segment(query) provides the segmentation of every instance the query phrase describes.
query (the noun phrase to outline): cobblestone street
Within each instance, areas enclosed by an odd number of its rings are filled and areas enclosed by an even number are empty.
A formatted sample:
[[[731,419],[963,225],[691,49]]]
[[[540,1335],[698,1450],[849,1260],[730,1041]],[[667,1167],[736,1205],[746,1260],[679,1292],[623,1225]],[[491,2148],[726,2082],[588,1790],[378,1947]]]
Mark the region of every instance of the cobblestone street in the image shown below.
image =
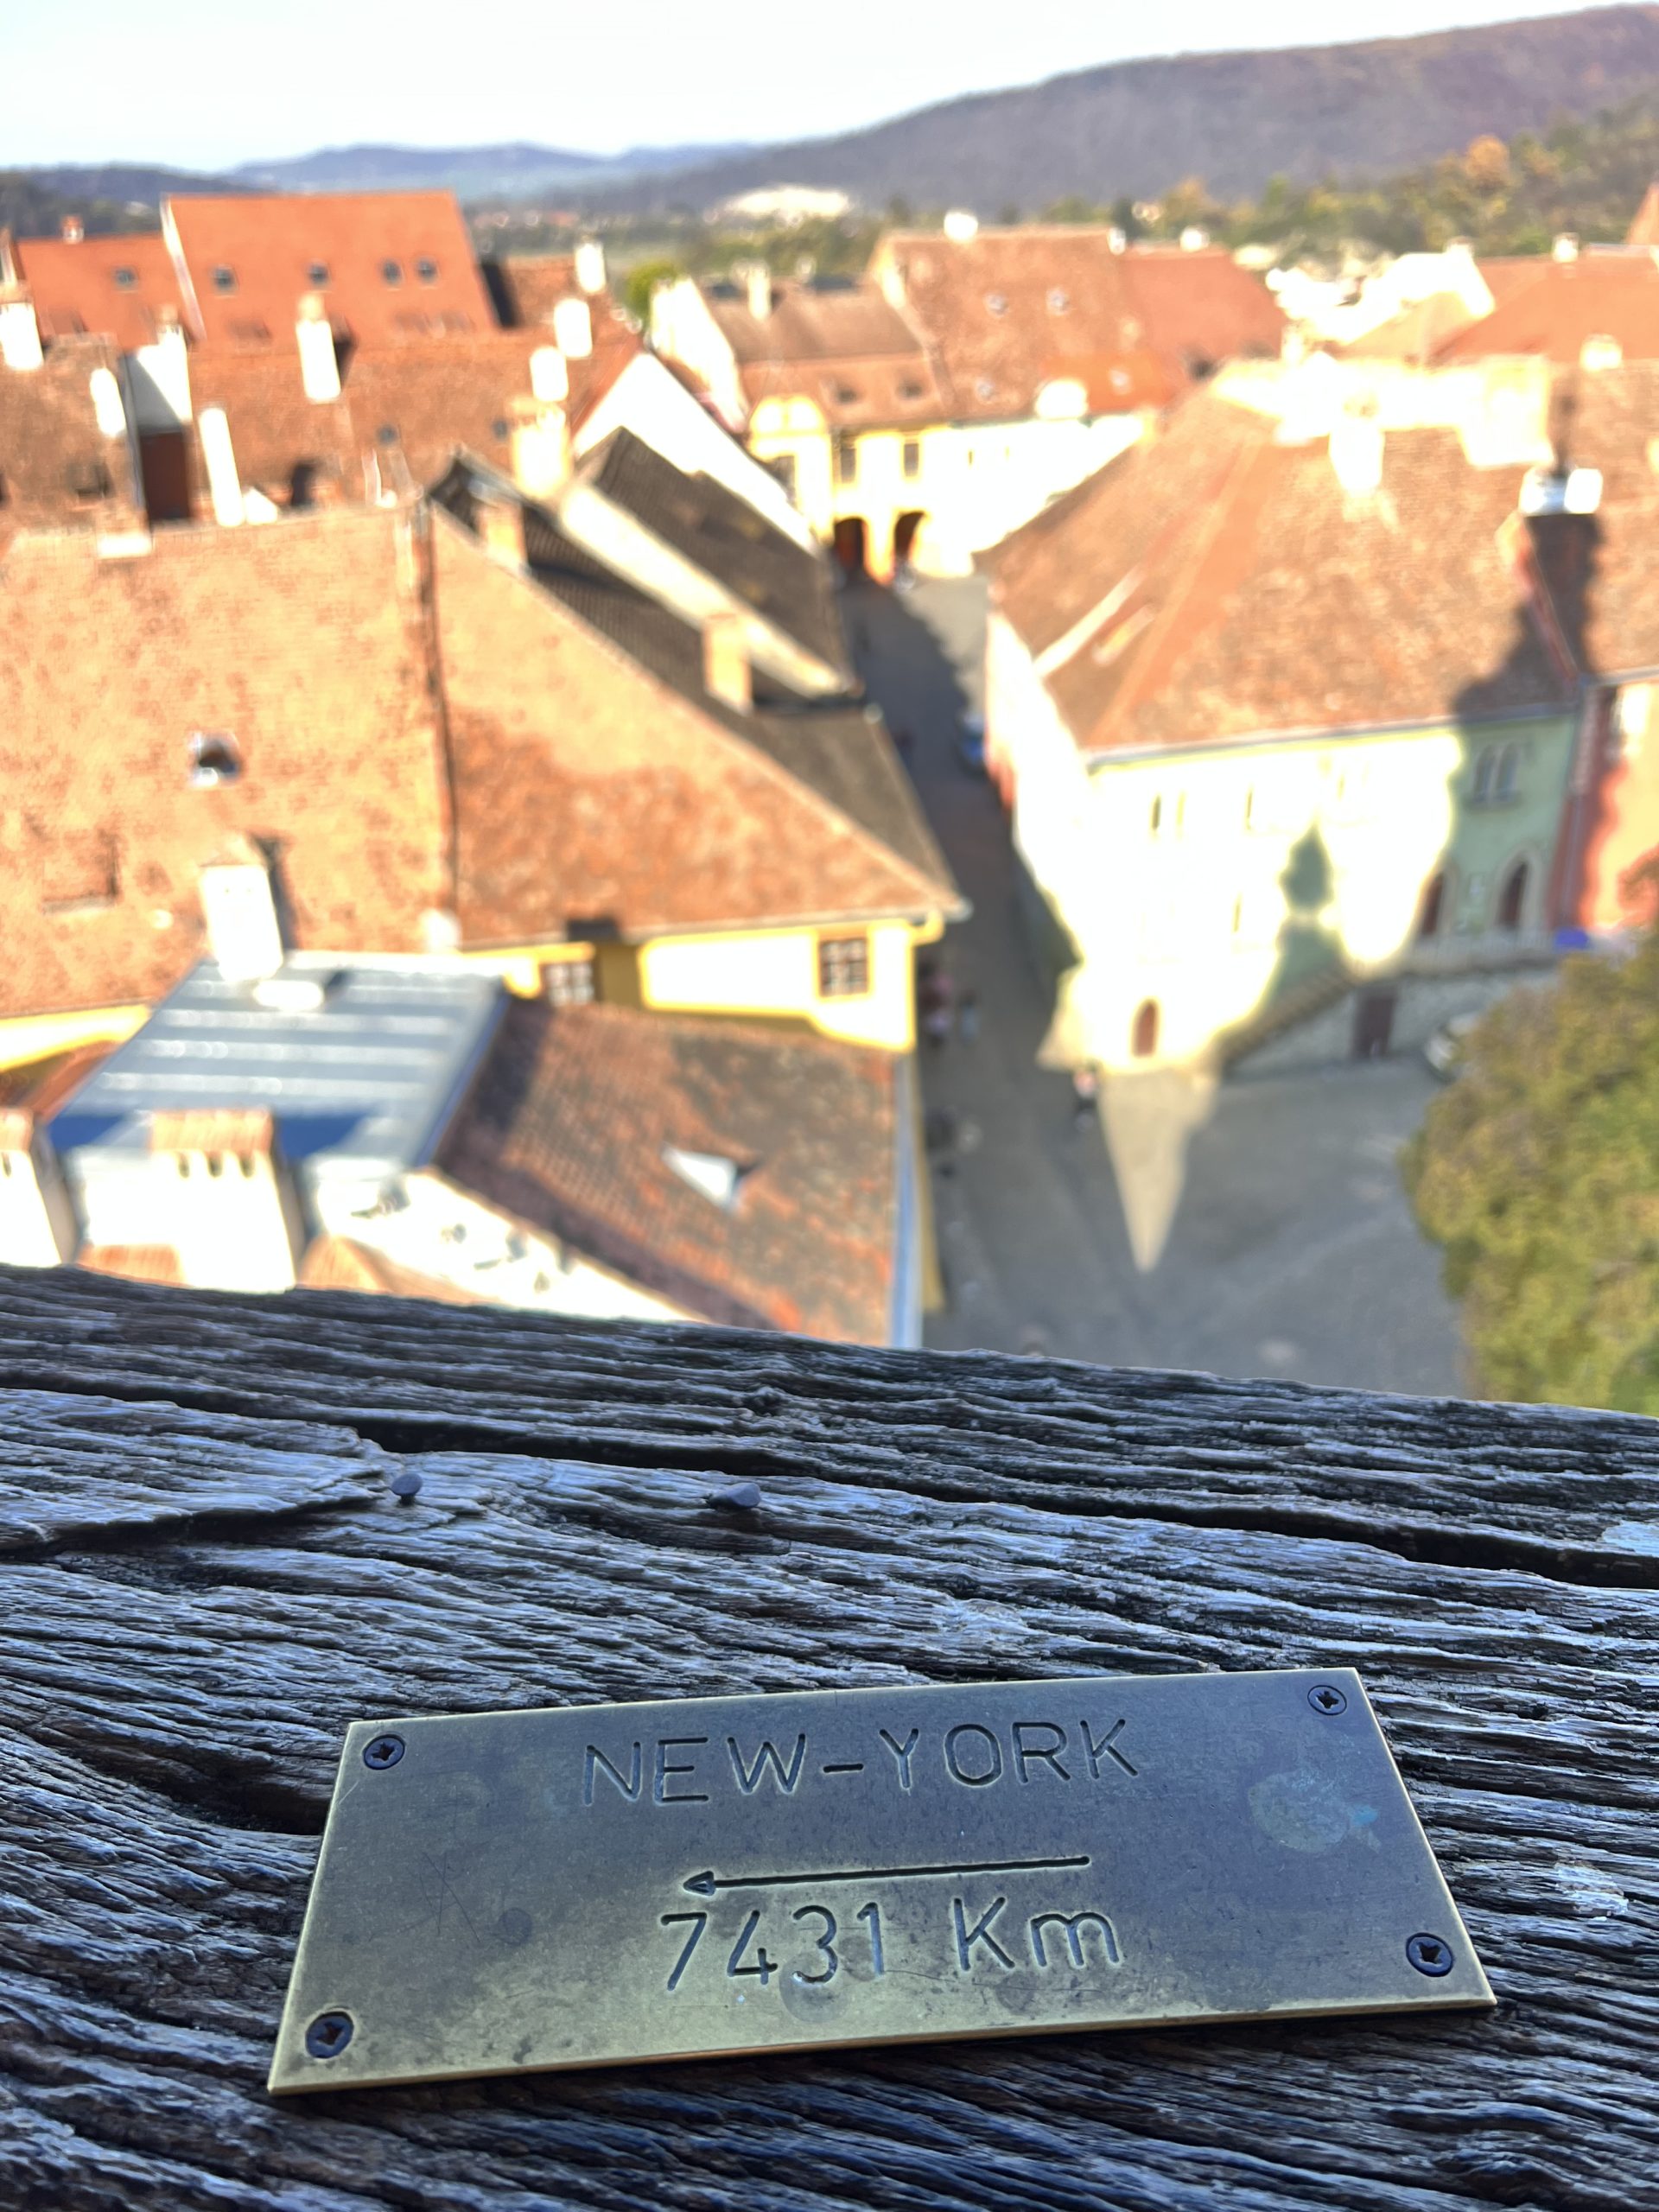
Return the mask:
[[[992,787],[957,754],[961,715],[977,705],[984,595],[978,582],[923,582],[905,597],[858,585],[846,597],[847,623],[868,682],[906,747],[924,805],[975,912],[949,934],[942,956],[959,1007],[965,992],[977,1001],[978,1034],[922,1047],[923,1090],[936,1130],[953,1131],[950,1147],[936,1151],[932,1184],[949,1307],[929,1321],[928,1343],[943,1349],[1043,1349],[1064,1357],[1432,1394],[1459,1389],[1456,1316],[1439,1286],[1438,1255],[1416,1236],[1400,1186],[1395,1158],[1437,1087],[1416,1056],[1301,1074],[1237,1078],[1223,1085],[1198,1119],[1167,1240],[1154,1268],[1141,1273],[1130,1250],[1118,1169],[1132,1201],[1154,1147],[1137,1144],[1136,1126],[1185,1103],[1145,1094],[1107,1101],[1117,1169],[1096,1116],[1077,1122],[1068,1077],[1034,1065],[1052,1002],[1004,817]]]

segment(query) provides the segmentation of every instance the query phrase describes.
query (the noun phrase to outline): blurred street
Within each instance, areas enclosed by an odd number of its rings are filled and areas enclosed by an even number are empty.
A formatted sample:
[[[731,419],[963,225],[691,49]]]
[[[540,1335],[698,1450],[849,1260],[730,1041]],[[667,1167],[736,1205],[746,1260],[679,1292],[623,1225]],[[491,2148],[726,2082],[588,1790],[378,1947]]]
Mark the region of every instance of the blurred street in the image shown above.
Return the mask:
[[[984,588],[971,582],[921,582],[906,596],[856,585],[844,601],[848,628],[867,681],[905,747],[924,805],[975,913],[941,948],[957,1007],[970,993],[978,1005],[977,1035],[921,1047],[925,1101],[937,1136],[932,1185],[950,1306],[929,1322],[927,1342],[941,1349],[1041,1350],[1070,1357],[1436,1395],[1459,1387],[1456,1316],[1440,1287],[1437,1255],[1418,1237],[1399,1185],[1395,1157],[1438,1087],[1416,1055],[1301,1074],[1235,1077],[1206,1101],[1191,1096],[1179,1077],[1136,1078],[1104,1100],[1104,1114],[1077,1120],[1068,1077],[1035,1066],[1052,1001],[1003,814],[992,788],[957,752],[961,715],[980,704]],[[1155,1217],[1174,1209],[1161,1254],[1149,1273],[1137,1271],[1125,1224],[1125,1202]],[[1167,1187],[1171,1148],[1155,1140],[1168,1115],[1197,1121],[1179,1188]]]

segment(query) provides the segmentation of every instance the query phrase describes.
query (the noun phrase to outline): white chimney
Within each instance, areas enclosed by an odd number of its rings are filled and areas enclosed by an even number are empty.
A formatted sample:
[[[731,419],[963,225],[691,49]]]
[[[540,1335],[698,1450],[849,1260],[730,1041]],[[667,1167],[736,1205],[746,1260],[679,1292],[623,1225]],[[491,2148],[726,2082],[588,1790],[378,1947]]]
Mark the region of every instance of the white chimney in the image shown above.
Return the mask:
[[[518,499],[480,486],[474,519],[481,544],[493,556],[508,565],[521,569],[525,566],[524,519],[523,507]],[[518,435],[515,433],[515,459]]]
[[[524,410],[521,402],[516,406],[511,433],[512,470],[515,483],[529,498],[544,502],[555,497],[564,485],[570,471],[571,447],[568,416],[564,407],[551,404]],[[517,516],[516,550],[509,556],[521,563],[524,561],[522,511],[514,504],[513,512]]]
[[[702,626],[705,690],[711,696],[746,713],[753,705],[752,667],[740,620],[734,613],[721,613],[706,617]]]
[[[577,285],[583,293],[591,296],[602,292],[607,286],[607,270],[604,247],[599,240],[590,238],[579,241],[575,254],[575,274]]]
[[[530,362],[531,392],[536,400],[545,404],[563,404],[569,397],[569,385],[567,359],[563,353],[556,345],[537,347],[531,355]]]
[[[979,227],[977,216],[969,211],[957,209],[947,212],[944,218],[943,229],[944,237],[952,243],[963,244],[969,242],[976,237]]]
[[[321,404],[338,400],[341,391],[338,358],[334,334],[321,294],[312,292],[302,297],[296,328],[302,385],[306,399]]]
[[[28,296],[0,300],[0,359],[7,369],[22,372],[38,370],[43,364],[43,352],[35,307]]]
[[[1580,257],[1580,242],[1577,234],[1564,232],[1554,238],[1552,246],[1552,258],[1558,263],[1573,263]]]
[[[593,351],[592,316],[588,300],[568,297],[556,302],[554,308],[553,323],[556,345],[568,359],[587,359]]]
[[[256,860],[211,863],[200,868],[200,893],[211,954],[226,982],[252,983],[276,972],[283,963],[283,948],[268,866]]]
[[[28,1107],[0,1109],[0,1261],[21,1266],[53,1267],[72,1259],[79,1242],[79,1230],[54,1146]]]
[[[215,519],[223,527],[240,525],[245,520],[245,507],[239,482],[227,418],[222,407],[207,407],[199,411],[198,429]]]
[[[125,436],[128,428],[126,414],[119,384],[113,372],[105,366],[93,371],[89,380],[89,388],[99,431],[106,440]]]
[[[84,241],[84,224],[78,216],[67,215],[62,219],[60,227],[62,238],[65,243],[78,244]]]
[[[1329,439],[1329,454],[1332,465],[1344,493],[1357,498],[1375,493],[1381,488],[1385,436],[1381,425],[1374,418],[1345,415],[1332,428]]]
[[[764,263],[752,263],[745,271],[748,309],[753,320],[764,321],[771,315],[772,302],[772,285],[770,270]]]
[[[150,1172],[159,1225],[177,1253],[184,1280],[193,1287],[271,1293],[293,1287],[306,1238],[302,1210],[291,1173],[280,1153],[273,1116],[266,1109],[201,1109],[157,1111],[149,1119]]]
[[[1122,254],[1126,251],[1128,241],[1126,232],[1120,227],[1115,226],[1109,228],[1108,234],[1109,251],[1114,254]]]

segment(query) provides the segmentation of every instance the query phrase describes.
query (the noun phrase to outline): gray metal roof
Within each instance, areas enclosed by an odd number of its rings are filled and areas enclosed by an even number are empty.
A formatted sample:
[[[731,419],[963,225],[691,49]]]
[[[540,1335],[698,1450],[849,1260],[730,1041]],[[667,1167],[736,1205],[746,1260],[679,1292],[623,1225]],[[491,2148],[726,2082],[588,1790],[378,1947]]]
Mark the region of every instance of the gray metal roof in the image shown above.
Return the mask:
[[[492,1038],[504,992],[497,977],[442,960],[359,961],[318,954],[291,954],[275,981],[280,986],[325,985],[323,1003],[314,1008],[262,1005],[247,986],[226,982],[211,962],[198,966],[67,1102],[50,1123],[53,1143],[82,1171],[149,1151],[149,1116],[160,1110],[268,1108],[276,1121],[280,1147],[311,1182],[338,1177],[361,1181],[410,1169],[429,1158]]]

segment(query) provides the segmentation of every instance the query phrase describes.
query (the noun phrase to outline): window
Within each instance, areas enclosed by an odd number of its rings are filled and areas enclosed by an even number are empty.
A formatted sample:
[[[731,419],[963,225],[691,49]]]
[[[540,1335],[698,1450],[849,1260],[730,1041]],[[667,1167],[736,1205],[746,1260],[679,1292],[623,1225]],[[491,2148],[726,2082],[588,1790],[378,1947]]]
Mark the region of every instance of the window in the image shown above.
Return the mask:
[[[65,487],[73,499],[79,504],[90,505],[111,496],[113,487],[109,470],[101,460],[91,457],[68,463],[64,471]]]
[[[1149,815],[1149,829],[1154,836],[1160,834],[1162,826],[1163,805],[1161,795],[1154,797],[1152,802]]]
[[[792,501],[797,497],[797,460],[795,454],[787,453],[774,456],[766,464]]]
[[[1135,1058],[1148,1058],[1154,1056],[1158,1048],[1160,1025],[1160,1009],[1157,1001],[1150,999],[1142,1002],[1136,1011],[1132,1026],[1131,1052]]]
[[[429,257],[421,257],[416,263],[416,271],[419,281],[423,284],[429,285],[436,282],[439,273],[437,263]]]
[[[1050,290],[1047,296],[1047,303],[1050,313],[1057,315],[1067,314],[1070,304],[1069,296],[1063,289],[1056,288]]]
[[[1513,743],[1485,747],[1477,760],[1471,794],[1471,804],[1476,807],[1511,803],[1516,798],[1520,757],[1520,746]]]
[[[870,989],[868,937],[861,935],[854,938],[821,939],[818,947],[818,994],[821,998],[867,996]]]
[[[237,284],[234,270],[227,265],[219,264],[214,267],[212,271],[211,279],[214,290],[220,295],[231,295],[236,291]]]
[[[240,756],[233,738],[226,734],[195,731],[188,739],[188,780],[192,787],[211,788],[238,779],[241,772]]]
[[[597,997],[595,963],[591,956],[582,958],[550,963],[543,969],[545,995],[550,1003],[559,1007],[593,1004]]]
[[[1005,315],[1007,309],[1007,302],[1005,296],[995,293],[988,296],[987,302],[988,309],[992,315],[999,317]]]
[[[312,261],[308,267],[308,280],[315,287],[325,287],[330,283],[330,268],[325,261]]]
[[[113,281],[118,289],[130,290],[135,287],[137,281],[136,272],[131,267],[121,266],[112,270]]]
[[[838,485],[851,485],[857,480],[857,453],[855,441],[850,436],[838,435],[836,442],[836,475]]]
[[[1512,800],[1516,796],[1518,764],[1518,747],[1512,744],[1504,747],[1500,753],[1497,774],[1495,797],[1499,803]]]
[[[919,440],[905,440],[902,446],[901,462],[903,476],[907,480],[914,480],[919,476],[921,466],[921,448]]]
[[[382,273],[384,280],[389,287],[396,287],[401,283],[403,277],[402,264],[394,259],[389,259],[382,263]]]
[[[977,381],[976,388],[977,396],[982,401],[988,401],[995,397],[996,388],[993,380],[988,378],[982,378]]]

